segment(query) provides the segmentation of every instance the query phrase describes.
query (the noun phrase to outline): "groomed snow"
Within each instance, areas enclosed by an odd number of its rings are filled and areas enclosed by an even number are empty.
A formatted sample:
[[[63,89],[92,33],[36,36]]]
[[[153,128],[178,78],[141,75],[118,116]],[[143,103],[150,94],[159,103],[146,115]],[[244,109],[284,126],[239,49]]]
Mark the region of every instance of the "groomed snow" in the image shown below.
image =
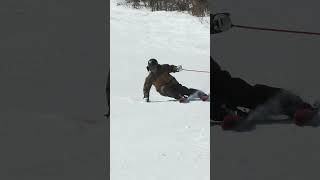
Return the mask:
[[[210,154],[209,102],[193,101],[188,104],[181,104],[159,95],[152,87],[149,99],[154,102],[147,103],[142,101],[143,95],[142,91],[144,80],[147,75],[146,65],[149,58],[156,58],[160,64],[167,64],[182,65],[184,69],[209,70],[210,44],[208,17],[201,20],[185,13],[173,12],[154,12],[144,9],[134,9],[123,6],[116,6],[116,2],[112,0],[110,13],[111,47],[111,131],[111,154],[111,180],[118,180],[130,179],[149,180],[163,179],[170,180],[182,179],[187,180],[210,180],[209,168]],[[188,87],[196,88],[206,92],[210,91],[209,74],[183,71],[173,74],[180,83]]]

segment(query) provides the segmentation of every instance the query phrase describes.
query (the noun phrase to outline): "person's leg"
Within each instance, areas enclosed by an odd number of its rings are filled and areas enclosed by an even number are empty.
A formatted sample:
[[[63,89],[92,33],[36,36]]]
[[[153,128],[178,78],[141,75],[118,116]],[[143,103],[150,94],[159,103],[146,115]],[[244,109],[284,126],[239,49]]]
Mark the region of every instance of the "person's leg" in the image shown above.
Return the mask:
[[[223,81],[227,83],[222,85],[222,87],[216,88],[218,93],[214,93],[213,102],[214,103],[212,113],[214,119],[218,119],[217,115],[220,116],[220,114],[225,114],[225,112],[218,112],[225,110],[220,106],[224,106],[231,110],[236,110],[236,107],[244,107],[253,110],[257,108],[257,107],[266,103],[271,99],[275,97],[283,91],[279,88],[276,88],[263,85],[257,85],[253,86],[243,80],[239,78],[231,78],[227,81]],[[274,109],[269,109],[270,113],[276,113]],[[219,99],[216,104],[215,99]],[[284,102],[280,102],[278,103],[285,104]],[[214,91],[215,92],[215,88]]]
[[[251,85],[245,81],[239,78],[235,78],[231,77],[230,73],[221,69],[221,68],[211,57],[211,71],[212,69],[211,78],[211,82],[213,85],[212,92],[213,96],[213,100],[211,106],[212,117],[214,120],[218,116],[219,112],[223,110],[221,106],[225,105],[229,108],[233,109],[238,106],[244,107],[253,110],[259,107],[263,107],[263,111],[269,114],[284,114],[288,115],[292,117],[296,110],[301,106],[305,104],[301,98],[291,93],[280,88],[272,87],[264,85]]]
[[[179,99],[183,96],[179,91],[177,86],[175,85],[171,85],[169,86],[164,86],[162,87],[160,92],[159,93],[164,96],[171,97],[178,100]]]
[[[161,90],[160,94],[164,96],[173,97],[171,98],[180,99],[181,97],[188,96],[189,96],[195,93],[198,93],[197,96],[200,97],[206,94],[199,90],[191,88],[186,88],[188,87],[183,86],[180,84],[173,84],[175,85],[165,86],[161,89]]]
[[[178,86],[178,90],[180,93],[180,94],[184,95],[189,96],[197,92],[199,92],[199,90],[191,88],[188,88],[184,86],[179,84]]]
[[[265,105],[267,108],[271,109],[271,113],[276,114],[280,114],[287,115],[292,118],[297,110],[298,109],[304,105],[309,105],[308,103],[304,102],[302,98],[288,91],[284,90],[280,90],[278,94],[277,94],[273,97],[269,99]]]
[[[247,89],[242,89],[233,95],[231,101],[233,106],[241,106],[252,110],[256,110],[259,106],[260,109],[256,112],[262,112],[267,114],[265,115],[287,115],[293,117],[297,109],[306,103],[298,96],[286,90],[279,88],[262,85],[259,84]]]
[[[239,105],[250,109],[254,109],[258,106],[264,104],[271,99],[272,99],[282,92],[283,91],[282,89],[264,85],[256,84],[258,85],[251,86],[250,88],[246,89],[246,92],[242,92],[246,98],[245,99],[244,98],[242,103],[239,103]]]
[[[205,95],[208,95],[206,94],[202,91],[197,89],[192,88],[188,88],[180,84],[177,84],[175,88],[179,93],[179,94],[187,96],[190,96],[196,93],[197,93],[196,96],[200,98],[201,97]]]
[[[254,91],[254,87],[249,84],[243,80],[239,78],[231,78],[226,81],[222,81],[225,83],[222,83],[216,82],[213,87],[214,89],[214,99],[218,99],[222,102],[230,107],[235,107],[240,106],[248,108],[253,108],[256,106],[256,102],[260,100],[256,100],[256,98],[260,98],[257,96],[253,96]]]

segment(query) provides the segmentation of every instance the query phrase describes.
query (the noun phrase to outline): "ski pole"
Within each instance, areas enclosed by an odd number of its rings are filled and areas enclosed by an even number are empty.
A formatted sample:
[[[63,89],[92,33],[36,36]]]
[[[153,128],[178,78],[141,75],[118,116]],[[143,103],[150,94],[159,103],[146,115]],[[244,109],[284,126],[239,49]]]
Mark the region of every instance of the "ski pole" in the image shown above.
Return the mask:
[[[320,37],[320,33],[316,32],[299,31],[288,30],[284,29],[279,29],[271,28],[259,27],[249,26],[237,25],[233,24],[230,26],[238,28],[250,29],[255,30],[272,31],[276,32],[293,33],[298,34],[315,35],[319,35]]]
[[[187,71],[197,72],[210,73],[209,71],[205,71],[195,70],[186,69],[182,69],[182,70]]]
[[[282,29],[274,28],[260,27],[254,26],[250,26],[233,24],[230,17],[230,13],[216,13],[218,14],[214,14],[210,21],[210,22],[212,25],[212,27],[219,26],[221,26],[217,29],[220,29],[221,32],[226,31],[231,28],[235,28],[233,27],[239,28],[255,30],[270,31],[276,32],[291,33],[299,34],[312,35],[316,35],[320,36],[320,32],[299,31],[295,30]],[[216,17],[216,21],[215,23],[215,19]]]

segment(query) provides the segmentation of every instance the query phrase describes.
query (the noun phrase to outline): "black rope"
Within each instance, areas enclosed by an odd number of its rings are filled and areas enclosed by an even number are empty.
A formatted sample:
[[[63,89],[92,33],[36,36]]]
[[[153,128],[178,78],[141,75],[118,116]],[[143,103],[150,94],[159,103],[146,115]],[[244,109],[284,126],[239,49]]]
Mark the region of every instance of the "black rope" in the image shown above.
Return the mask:
[[[240,28],[249,29],[257,30],[270,31],[278,32],[291,33],[299,34],[314,35],[319,35],[320,37],[320,33],[316,32],[299,31],[288,30],[284,29],[276,29],[272,28],[258,27],[251,26],[235,25],[233,23],[232,27]]]

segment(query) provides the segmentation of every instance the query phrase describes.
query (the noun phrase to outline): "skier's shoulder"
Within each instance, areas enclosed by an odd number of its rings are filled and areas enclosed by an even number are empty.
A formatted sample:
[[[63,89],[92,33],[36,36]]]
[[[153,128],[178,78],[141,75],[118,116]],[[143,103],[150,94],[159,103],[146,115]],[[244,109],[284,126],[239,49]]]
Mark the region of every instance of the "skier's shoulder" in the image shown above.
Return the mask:
[[[158,76],[157,73],[154,73],[150,71],[146,77],[145,80],[146,83],[152,83],[156,80]]]
[[[173,71],[173,70],[175,67],[175,65],[165,64],[161,64],[160,66],[160,70],[161,69],[165,71]]]
[[[171,66],[172,65],[166,64],[161,64],[160,67],[163,68],[167,68]]]
[[[146,79],[150,79],[154,76],[154,72],[153,74],[151,71],[149,71],[146,77]]]

